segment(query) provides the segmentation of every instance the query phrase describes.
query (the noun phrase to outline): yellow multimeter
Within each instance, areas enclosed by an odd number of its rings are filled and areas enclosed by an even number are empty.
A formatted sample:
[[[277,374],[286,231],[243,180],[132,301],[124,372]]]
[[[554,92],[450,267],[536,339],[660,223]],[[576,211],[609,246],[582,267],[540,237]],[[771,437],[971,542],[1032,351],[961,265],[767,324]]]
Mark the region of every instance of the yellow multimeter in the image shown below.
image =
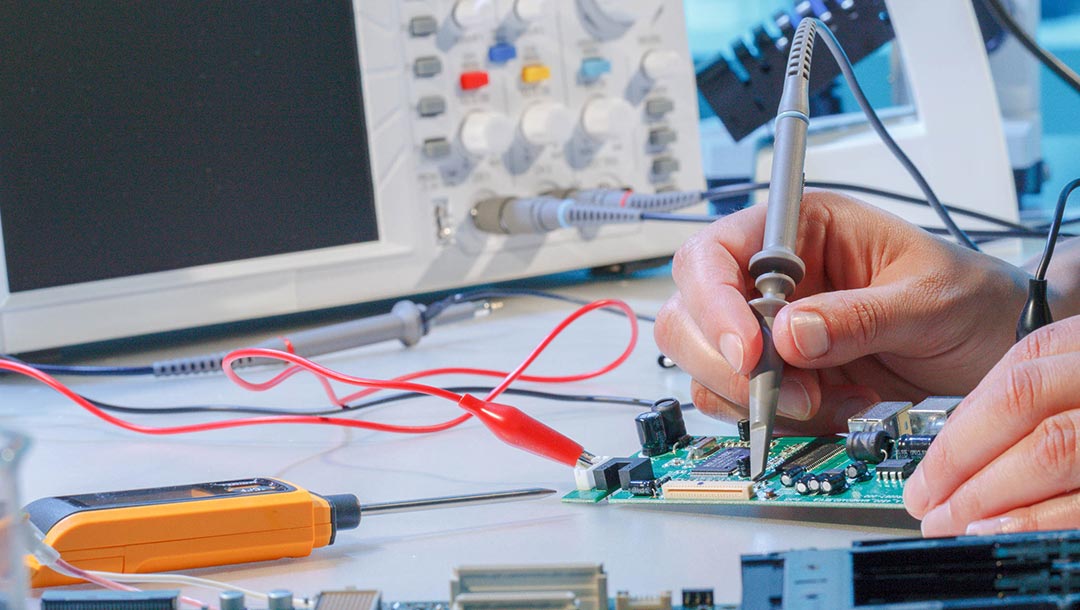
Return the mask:
[[[358,527],[362,511],[357,497],[350,494],[320,496],[283,481],[270,478],[254,478],[220,482],[45,498],[30,503],[25,509],[32,523],[45,534],[44,542],[54,548],[68,562],[87,570],[129,573],[160,572],[309,555],[314,548],[332,544],[337,531]],[[29,559],[33,587],[73,584],[78,580],[60,574]]]

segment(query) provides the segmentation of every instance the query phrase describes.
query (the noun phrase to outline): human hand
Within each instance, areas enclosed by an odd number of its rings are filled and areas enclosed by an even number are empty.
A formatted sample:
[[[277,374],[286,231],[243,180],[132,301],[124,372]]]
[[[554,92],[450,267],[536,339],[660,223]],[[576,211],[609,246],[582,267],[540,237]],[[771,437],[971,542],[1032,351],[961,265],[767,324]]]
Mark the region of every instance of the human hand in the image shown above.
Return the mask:
[[[806,264],[806,274],[791,301],[775,318],[774,341],[787,366],[780,396],[777,430],[785,433],[822,434],[844,429],[847,417],[880,399],[917,401],[929,394],[958,395],[971,390],[1013,344],[1016,320],[1026,298],[1027,274],[1001,261],[945,242],[879,209],[835,193],[807,192],[802,203],[797,252]],[[707,414],[731,420],[747,417],[749,375],[761,355],[762,339],[759,324],[747,303],[755,286],[746,270],[751,256],[761,248],[766,206],[756,206],[721,219],[690,239],[676,254],[673,271],[678,290],[658,314],[655,336],[659,348],[695,379],[691,390],[696,406]]]
[[[1080,317],[1073,317],[1035,331],[1011,349],[978,386],[958,406],[913,475],[905,482],[904,499],[909,513],[923,520],[922,529],[924,536],[995,533],[1080,527],[1080,420]]]

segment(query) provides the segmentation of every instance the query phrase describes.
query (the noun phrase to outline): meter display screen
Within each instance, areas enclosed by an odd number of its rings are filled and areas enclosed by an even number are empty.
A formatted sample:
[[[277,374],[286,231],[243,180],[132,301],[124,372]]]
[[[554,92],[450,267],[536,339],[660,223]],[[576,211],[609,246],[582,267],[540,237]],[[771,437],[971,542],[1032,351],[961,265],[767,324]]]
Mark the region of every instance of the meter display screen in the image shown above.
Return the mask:
[[[251,0],[240,2],[100,0],[8,0],[0,3],[0,218],[9,291],[17,292],[379,240],[362,91],[358,40],[351,0]]]

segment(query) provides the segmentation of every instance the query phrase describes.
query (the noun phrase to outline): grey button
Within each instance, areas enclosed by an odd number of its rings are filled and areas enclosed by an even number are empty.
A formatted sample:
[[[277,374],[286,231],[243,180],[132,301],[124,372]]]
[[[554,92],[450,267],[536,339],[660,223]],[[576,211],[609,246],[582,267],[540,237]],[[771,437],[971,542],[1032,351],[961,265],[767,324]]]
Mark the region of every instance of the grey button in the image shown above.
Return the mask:
[[[416,58],[414,65],[414,74],[420,78],[426,78],[438,75],[442,69],[441,61],[438,57],[430,56]]]
[[[673,173],[679,170],[680,164],[677,159],[670,157],[662,157],[654,160],[652,166],[652,171],[654,175],[661,176],[665,176]]]
[[[665,147],[677,141],[677,132],[671,128],[662,127],[650,131],[649,138],[649,142],[650,146],[658,148]]]
[[[440,159],[449,156],[451,152],[451,143],[445,138],[432,138],[424,141],[423,146],[423,154],[430,159]]]
[[[656,98],[647,101],[645,109],[647,114],[654,117],[661,117],[674,110],[674,102],[668,98]]]
[[[435,33],[438,29],[438,22],[433,16],[417,16],[410,20],[409,27],[409,32],[414,37],[424,37]]]
[[[433,117],[443,114],[446,110],[447,105],[445,99],[440,96],[425,96],[418,101],[417,108],[418,114],[422,117]]]

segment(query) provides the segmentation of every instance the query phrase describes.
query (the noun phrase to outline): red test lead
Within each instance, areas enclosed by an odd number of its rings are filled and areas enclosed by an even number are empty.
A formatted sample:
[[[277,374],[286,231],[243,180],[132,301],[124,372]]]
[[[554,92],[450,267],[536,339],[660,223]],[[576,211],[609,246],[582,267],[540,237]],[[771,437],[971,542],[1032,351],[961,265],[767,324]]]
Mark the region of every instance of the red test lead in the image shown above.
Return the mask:
[[[476,417],[499,439],[512,446],[566,465],[587,467],[593,465],[596,456],[571,439],[531,417],[519,409],[508,405],[482,400],[466,393],[458,403],[461,408]]]

